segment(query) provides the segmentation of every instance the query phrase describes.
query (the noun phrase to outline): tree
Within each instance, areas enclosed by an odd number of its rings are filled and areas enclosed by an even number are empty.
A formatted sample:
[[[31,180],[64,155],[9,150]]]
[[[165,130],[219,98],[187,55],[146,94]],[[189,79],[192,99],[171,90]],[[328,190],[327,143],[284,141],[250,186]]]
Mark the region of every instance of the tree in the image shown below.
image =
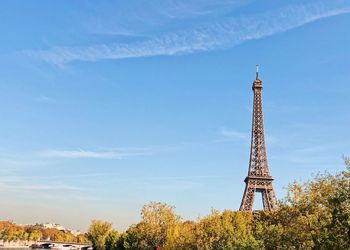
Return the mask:
[[[41,239],[42,237],[42,232],[39,231],[39,230],[35,230],[29,233],[29,240],[37,241]]]
[[[257,224],[256,237],[263,241],[266,249],[350,249],[350,170],[349,161],[346,160],[347,170],[335,175],[328,174],[318,175],[312,180],[302,184],[296,182],[290,185],[287,197],[281,204],[278,210],[270,212],[261,212],[257,217]]]
[[[105,246],[106,238],[112,229],[112,225],[111,223],[99,220],[93,220],[88,230],[87,237],[92,243],[94,249],[99,250],[105,250]]]
[[[118,250],[119,234],[117,230],[111,230],[107,236],[105,242],[105,249],[108,250]]]
[[[88,238],[87,238],[86,234],[80,234],[76,236],[76,242],[81,243],[87,243],[88,242]]]
[[[175,238],[170,241],[167,245],[171,245],[172,247],[170,248],[174,249],[178,249],[195,250],[197,249],[197,231],[198,225],[199,224],[194,221],[185,221],[179,225],[179,232],[175,237]]]
[[[124,238],[124,244],[125,249],[153,249],[157,246],[167,249],[171,249],[175,239],[179,236],[179,230],[180,222],[181,218],[174,213],[174,207],[163,203],[157,202],[151,202],[143,207],[141,214],[142,219],[140,223],[132,226],[126,231]]]
[[[200,220],[197,229],[197,245],[199,249],[214,249],[218,250],[229,249],[261,249],[262,244],[254,238],[253,229],[254,220],[252,213],[248,212],[237,212],[225,210],[223,213],[214,210],[210,215]]]

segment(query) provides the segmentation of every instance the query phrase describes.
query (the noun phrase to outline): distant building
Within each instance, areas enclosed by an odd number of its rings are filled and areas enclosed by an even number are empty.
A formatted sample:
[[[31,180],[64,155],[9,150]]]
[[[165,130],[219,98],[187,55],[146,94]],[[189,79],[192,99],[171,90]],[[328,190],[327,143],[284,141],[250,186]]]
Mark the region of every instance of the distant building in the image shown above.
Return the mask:
[[[84,233],[78,230],[70,229],[66,228],[59,224],[53,223],[41,223],[39,224],[35,224],[35,226],[37,226],[43,229],[56,229],[61,231],[68,232],[75,236],[82,234],[84,234]]]
[[[66,231],[66,228],[65,228],[59,224],[53,223],[40,223],[42,224],[37,224],[37,226],[39,226],[44,229],[46,228],[49,229],[47,228],[52,228],[63,231]]]

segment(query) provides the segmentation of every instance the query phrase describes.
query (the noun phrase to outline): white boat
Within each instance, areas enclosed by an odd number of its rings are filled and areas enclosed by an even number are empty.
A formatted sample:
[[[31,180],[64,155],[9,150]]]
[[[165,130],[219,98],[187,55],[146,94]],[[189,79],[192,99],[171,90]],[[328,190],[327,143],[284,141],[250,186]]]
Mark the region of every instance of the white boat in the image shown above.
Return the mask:
[[[56,245],[51,248],[53,250],[76,250],[79,248],[70,244],[64,244],[62,245]]]

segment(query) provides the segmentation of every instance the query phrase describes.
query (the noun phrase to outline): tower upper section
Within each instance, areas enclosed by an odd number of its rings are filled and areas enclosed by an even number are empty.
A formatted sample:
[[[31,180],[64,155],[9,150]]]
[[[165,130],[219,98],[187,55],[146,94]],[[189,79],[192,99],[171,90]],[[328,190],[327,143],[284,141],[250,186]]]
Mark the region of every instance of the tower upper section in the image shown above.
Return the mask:
[[[256,65],[256,78],[253,83],[252,89],[255,90],[253,89],[258,88],[262,89],[263,87],[262,82],[259,77],[259,65]]]
[[[262,89],[263,87],[262,82],[259,78],[258,65],[257,67],[256,74],[256,78],[254,81],[252,86],[254,94],[253,113],[252,125],[251,146],[250,160],[248,176],[249,177],[271,178],[269,171],[268,164],[266,148],[265,144],[264,125],[263,112]]]

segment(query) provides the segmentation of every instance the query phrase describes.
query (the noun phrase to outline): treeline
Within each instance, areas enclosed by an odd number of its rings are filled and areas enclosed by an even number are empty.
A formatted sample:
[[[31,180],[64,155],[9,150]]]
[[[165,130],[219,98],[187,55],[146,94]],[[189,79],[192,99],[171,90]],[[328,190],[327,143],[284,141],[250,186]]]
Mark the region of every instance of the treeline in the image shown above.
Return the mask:
[[[75,236],[71,233],[67,231],[55,229],[56,228],[43,228],[39,225],[29,225],[23,226],[15,224],[9,221],[0,221],[0,240],[5,242],[22,241],[32,241],[45,240],[49,239],[54,241],[73,242],[80,242],[78,243],[89,242],[85,234]]]
[[[162,203],[152,202],[144,206],[141,212],[141,218],[140,222],[131,226],[124,232],[119,232],[113,228],[111,223],[97,220],[93,221],[87,233],[76,237],[69,233],[53,229],[40,229],[33,226],[19,226],[9,222],[0,222],[0,240],[9,241],[30,239],[34,240],[50,238],[57,241],[84,242],[88,239],[96,250],[122,250],[126,249],[143,250],[163,249],[174,250],[192,250],[267,249],[313,249],[336,250],[350,249],[350,161],[346,159],[347,170],[337,174],[325,174],[316,176],[313,180],[300,184],[296,182],[290,185],[287,196],[280,202],[279,207],[275,211],[267,212],[260,211],[255,213],[234,211],[227,210],[223,212],[213,211],[207,216],[194,221],[185,221],[179,216],[174,213],[174,207]]]
[[[121,233],[112,228],[111,223],[100,221],[93,221],[87,234],[88,239],[92,242],[94,249],[101,250],[117,250],[127,249],[144,250],[162,249],[177,250],[182,249],[187,250],[204,249],[208,250],[251,249],[316,249],[335,250],[350,249],[350,161],[346,160],[347,170],[335,175],[327,174],[319,175],[312,180],[302,184],[294,183],[290,185],[287,197],[281,201],[277,210],[269,212],[262,212],[252,213],[227,210],[223,212],[213,211],[207,216],[196,221],[184,221],[174,213],[174,207],[162,203],[152,202],[144,206],[141,212],[141,221],[129,227],[125,232]]]

